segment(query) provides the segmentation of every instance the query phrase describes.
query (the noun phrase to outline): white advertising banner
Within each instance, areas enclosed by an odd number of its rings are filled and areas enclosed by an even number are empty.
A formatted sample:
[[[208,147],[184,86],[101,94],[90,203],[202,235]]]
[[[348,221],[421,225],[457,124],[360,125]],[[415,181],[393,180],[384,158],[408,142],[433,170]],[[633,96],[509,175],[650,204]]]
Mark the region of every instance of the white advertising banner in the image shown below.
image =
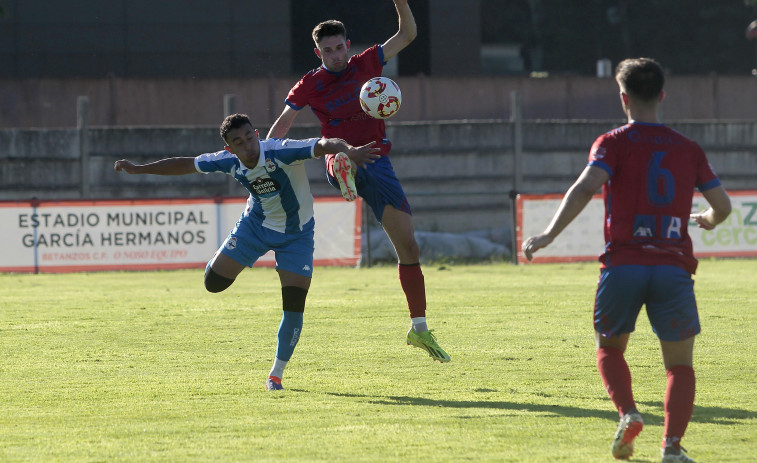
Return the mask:
[[[245,198],[209,198],[205,199],[189,199],[73,201],[0,201],[0,242],[4,244],[0,257],[0,272],[42,272],[46,273],[107,270],[156,270],[204,267],[231,230],[245,208]],[[340,197],[316,198],[314,207],[316,220],[314,265],[357,265],[360,259],[361,243],[361,201],[347,202]],[[275,265],[273,253],[268,252],[256,265]]]
[[[688,228],[692,241],[696,257],[757,257],[757,191],[729,191],[733,209],[727,220],[711,231],[704,230],[690,222]],[[601,195],[595,195],[578,217],[546,248],[539,250],[535,255],[533,263],[584,261],[594,261],[603,252],[604,246],[603,224],[604,218],[604,205]],[[547,226],[562,200],[563,195],[519,195],[517,201],[517,233],[518,253],[523,239],[542,232]],[[693,199],[692,212],[704,211],[708,206],[702,195],[696,192]],[[528,262],[523,257],[520,262]]]

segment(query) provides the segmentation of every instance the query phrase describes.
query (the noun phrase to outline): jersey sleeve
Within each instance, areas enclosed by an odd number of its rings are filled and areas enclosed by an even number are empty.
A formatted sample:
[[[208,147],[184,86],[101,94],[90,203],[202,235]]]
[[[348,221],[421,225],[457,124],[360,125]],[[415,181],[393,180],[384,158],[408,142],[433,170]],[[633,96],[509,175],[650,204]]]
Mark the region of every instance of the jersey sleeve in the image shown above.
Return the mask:
[[[700,192],[712,189],[721,185],[720,181],[712,166],[708,161],[704,152],[698,144],[694,143],[694,148],[696,153],[697,167],[697,172],[696,187]]]
[[[300,140],[286,139],[269,139],[265,141],[265,150],[274,150],[276,159],[285,164],[290,165],[310,159],[314,157],[314,148],[320,137]]]
[[[588,166],[598,167],[604,170],[612,177],[616,161],[615,151],[611,149],[612,139],[606,134],[597,138],[591,148],[588,160]]]
[[[235,166],[235,161],[236,157],[228,151],[223,150],[218,152],[201,154],[195,157],[194,164],[198,172],[206,174],[214,172],[233,173]]]
[[[352,59],[360,62],[361,68],[375,76],[380,76],[383,72],[383,67],[388,63],[384,60],[383,47],[378,44],[367,49],[361,53],[353,57]]]

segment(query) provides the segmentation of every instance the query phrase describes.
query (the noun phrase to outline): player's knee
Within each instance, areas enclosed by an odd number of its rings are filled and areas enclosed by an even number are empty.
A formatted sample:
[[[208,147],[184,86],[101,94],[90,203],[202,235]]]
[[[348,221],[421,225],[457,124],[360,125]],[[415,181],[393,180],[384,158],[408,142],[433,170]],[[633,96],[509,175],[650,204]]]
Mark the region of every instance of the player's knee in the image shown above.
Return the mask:
[[[221,292],[228,288],[234,281],[234,279],[227,278],[220,275],[214,271],[208,266],[206,269],[204,282],[206,290],[210,292],[215,293]]]
[[[411,243],[409,245],[407,251],[410,255],[418,259],[419,261],[420,253],[420,248],[416,240],[414,238]]]
[[[406,242],[401,245],[395,245],[395,250],[401,263],[415,263],[419,262],[420,258],[420,247],[414,239],[412,241]]]
[[[308,290],[300,287],[292,286],[284,286],[282,289],[282,302],[283,310],[294,312],[304,312],[306,298]]]

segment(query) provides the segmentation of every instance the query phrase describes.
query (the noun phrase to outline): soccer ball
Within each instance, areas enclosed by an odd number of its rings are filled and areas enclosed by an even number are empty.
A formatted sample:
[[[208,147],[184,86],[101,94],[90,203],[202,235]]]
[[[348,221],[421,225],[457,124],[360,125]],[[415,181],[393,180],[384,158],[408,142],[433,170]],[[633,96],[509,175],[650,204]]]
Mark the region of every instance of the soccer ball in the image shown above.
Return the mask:
[[[359,97],[361,106],[365,113],[374,118],[381,119],[385,119],[390,117],[397,113],[401,104],[401,92],[399,86],[392,80],[386,77],[375,77],[365,82],[361,89]]]

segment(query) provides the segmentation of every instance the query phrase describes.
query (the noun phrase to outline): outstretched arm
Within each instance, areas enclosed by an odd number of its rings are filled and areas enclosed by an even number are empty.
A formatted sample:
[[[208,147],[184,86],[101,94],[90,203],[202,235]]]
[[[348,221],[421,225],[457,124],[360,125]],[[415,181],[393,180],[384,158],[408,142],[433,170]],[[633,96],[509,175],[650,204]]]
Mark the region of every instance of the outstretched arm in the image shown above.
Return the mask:
[[[534,252],[549,245],[585,207],[597,191],[609,178],[609,174],[602,168],[591,166],[587,166],[576,181],[567,192],[553,218],[542,234],[530,237],[522,243],[522,250],[528,260],[532,260]]]
[[[395,56],[415,39],[417,35],[417,27],[412,12],[409,7],[408,0],[394,0],[395,7],[397,11],[399,22],[398,31],[382,45],[385,62]]]
[[[271,127],[266,138],[284,138],[288,132],[295,118],[299,112],[286,105],[285,104],[284,110]]]
[[[114,169],[119,172],[123,171],[130,174],[145,174],[168,175],[184,175],[198,172],[195,167],[194,162],[195,157],[172,157],[146,164],[135,164],[130,161],[124,159],[115,162]]]
[[[690,215],[691,220],[697,223],[699,227],[708,230],[714,229],[717,225],[725,220],[731,212],[731,204],[729,196],[722,185],[703,192],[701,192],[711,207],[707,210],[700,213],[695,213]]]
[[[354,162],[363,168],[368,163],[375,163],[374,159],[380,158],[380,154],[375,154],[381,150],[378,148],[373,148],[375,141],[359,147],[354,147],[341,138],[321,138],[314,147],[315,156],[319,157],[326,154],[334,154],[340,152],[344,152]]]

